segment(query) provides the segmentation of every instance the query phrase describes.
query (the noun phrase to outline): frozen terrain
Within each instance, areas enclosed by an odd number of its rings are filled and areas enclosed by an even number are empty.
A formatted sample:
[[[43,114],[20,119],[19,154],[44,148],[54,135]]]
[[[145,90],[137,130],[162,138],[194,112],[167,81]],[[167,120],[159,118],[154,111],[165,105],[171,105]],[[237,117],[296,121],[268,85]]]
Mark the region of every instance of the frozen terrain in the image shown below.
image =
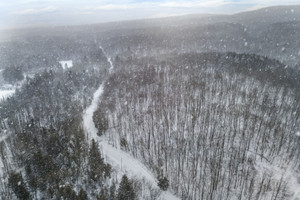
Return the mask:
[[[4,100],[8,97],[12,96],[15,92],[15,89],[0,89],[0,101]]]
[[[88,25],[56,27],[46,27],[7,31],[8,39],[0,43],[0,199],[120,199],[130,191],[137,199],[230,200],[300,200],[300,87],[300,40],[300,5],[278,6],[234,14],[188,15],[157,19],[149,19]]]
[[[93,139],[98,142],[100,147],[107,162],[113,166],[119,173],[119,177],[126,173],[130,177],[138,178],[139,179],[143,179],[151,184],[154,188],[158,188],[156,180],[153,174],[139,161],[134,158],[129,154],[121,150],[116,148],[111,145],[105,140],[104,136],[100,137],[97,134],[97,130],[93,121],[93,114],[96,110],[104,90],[104,83],[102,83],[93,95],[93,99],[91,105],[84,111],[83,116],[83,124],[86,135],[88,140],[90,141]],[[162,192],[159,199],[172,200],[180,199],[173,195],[169,192]],[[114,67],[111,60],[107,55],[107,59],[110,64],[109,72],[112,72]],[[104,53],[103,49],[100,47]]]
[[[25,82],[25,78],[26,80],[27,75],[26,75],[24,80],[22,81],[17,82],[14,84],[8,84],[0,85],[0,102],[8,98],[9,97],[11,97],[15,93],[18,88],[22,88],[21,87]],[[29,75],[28,77],[30,77]]]

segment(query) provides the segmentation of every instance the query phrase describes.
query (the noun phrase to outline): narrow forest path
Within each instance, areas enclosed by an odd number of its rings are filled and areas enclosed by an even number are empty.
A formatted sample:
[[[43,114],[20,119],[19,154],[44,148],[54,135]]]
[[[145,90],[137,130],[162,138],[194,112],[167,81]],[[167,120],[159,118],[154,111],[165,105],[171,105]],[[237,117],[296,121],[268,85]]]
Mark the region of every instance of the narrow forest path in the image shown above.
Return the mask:
[[[139,161],[133,157],[129,154],[121,150],[116,148],[111,145],[105,140],[104,136],[100,137],[97,134],[97,129],[93,121],[93,114],[97,109],[102,96],[104,91],[105,80],[99,87],[93,95],[93,99],[90,105],[86,109],[83,114],[83,125],[87,138],[89,142],[93,139],[98,143],[105,158],[107,162],[113,166],[113,168],[117,170],[120,176],[126,173],[126,175],[132,178],[144,179],[146,181],[151,184],[153,188],[158,188],[157,184],[156,179],[152,173]],[[171,194],[171,193],[167,191],[161,193],[159,199],[164,200],[179,200],[179,198]],[[113,73],[114,67],[110,57],[109,58],[101,46],[100,48],[105,55],[110,65],[109,73]]]

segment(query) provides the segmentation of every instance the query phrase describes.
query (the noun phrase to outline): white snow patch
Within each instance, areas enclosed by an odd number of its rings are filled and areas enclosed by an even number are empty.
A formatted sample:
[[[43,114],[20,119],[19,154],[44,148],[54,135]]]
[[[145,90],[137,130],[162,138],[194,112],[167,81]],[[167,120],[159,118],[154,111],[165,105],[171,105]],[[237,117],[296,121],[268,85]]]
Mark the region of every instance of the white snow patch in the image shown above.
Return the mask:
[[[271,175],[272,179],[278,181],[283,181],[287,183],[287,187],[288,191],[292,192],[293,196],[292,196],[291,200],[299,200],[300,198],[300,185],[297,178],[297,174],[296,174],[291,166],[278,160],[277,162],[276,159],[273,163],[269,163],[265,161],[261,161],[257,160],[255,167],[257,170],[260,176],[263,176],[264,173],[267,174]]]
[[[139,161],[134,158],[129,154],[121,150],[116,148],[109,144],[104,140],[100,140],[99,143],[106,158],[109,163],[114,164],[112,165],[116,167],[122,172],[121,174],[127,173],[130,176],[138,176],[138,178],[143,178],[151,183],[156,185],[156,179],[154,178],[152,173],[148,171],[148,169]]]
[[[15,93],[15,89],[3,89],[5,90],[0,90],[0,101],[3,100],[4,100],[9,97],[13,95]]]
[[[93,138],[96,142],[98,137],[97,133],[98,131],[93,121],[93,115],[95,111],[96,111],[98,107],[98,103],[103,93],[104,89],[104,87],[102,83],[99,88],[96,91],[93,96],[93,99],[91,105],[84,111],[83,118],[83,124],[85,132],[86,132],[87,138],[90,142]]]
[[[300,137],[300,131],[299,131],[294,134],[299,137]]]
[[[7,134],[5,135],[1,135],[0,138],[0,142],[1,142],[7,139],[9,135],[10,136],[12,134]],[[6,133],[6,130],[3,132]]]
[[[24,74],[24,79],[21,81],[16,82],[12,84],[6,84],[8,83],[0,85],[0,102],[7,99],[7,98],[13,96],[17,89],[22,87],[22,85],[26,82],[26,78],[31,76],[32,75]],[[4,70],[0,70],[0,74],[1,72],[2,71]]]
[[[73,63],[72,60],[67,60],[63,61],[59,61],[59,62],[64,70],[69,68],[73,67]]]
[[[106,57],[108,62],[109,62],[110,66],[109,71],[109,73],[112,73],[114,68],[114,66],[112,62],[110,57],[107,56],[107,54],[104,49],[100,46],[99,48],[100,48]]]
[[[179,198],[174,196],[174,195],[167,191],[163,191],[162,194],[161,194],[159,199],[164,200],[179,200]]]

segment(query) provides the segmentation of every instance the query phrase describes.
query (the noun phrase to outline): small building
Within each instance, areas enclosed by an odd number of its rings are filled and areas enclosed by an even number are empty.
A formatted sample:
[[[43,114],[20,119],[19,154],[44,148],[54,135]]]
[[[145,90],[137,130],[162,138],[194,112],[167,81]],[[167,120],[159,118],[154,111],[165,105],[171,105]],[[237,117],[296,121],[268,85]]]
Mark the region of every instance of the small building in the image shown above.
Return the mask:
[[[63,61],[59,61],[59,62],[64,70],[69,68],[73,67],[73,63],[72,60],[67,60]]]

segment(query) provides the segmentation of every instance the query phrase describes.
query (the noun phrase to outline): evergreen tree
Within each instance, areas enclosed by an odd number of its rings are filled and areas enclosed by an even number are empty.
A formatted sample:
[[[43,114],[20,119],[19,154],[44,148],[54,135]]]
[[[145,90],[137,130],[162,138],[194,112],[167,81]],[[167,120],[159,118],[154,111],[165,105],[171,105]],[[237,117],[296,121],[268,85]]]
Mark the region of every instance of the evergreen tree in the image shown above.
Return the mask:
[[[75,191],[74,191],[70,185],[66,185],[68,186],[65,186],[59,189],[59,194],[61,199],[68,200],[72,200],[76,199],[77,196]]]
[[[98,146],[93,138],[91,145],[89,153],[89,177],[94,181],[96,181],[103,177],[103,174],[105,165],[102,157],[101,156]]]
[[[105,188],[101,190],[100,194],[97,198],[97,200],[108,200],[108,196],[107,189]]]
[[[88,200],[88,198],[87,194],[85,190],[81,188],[78,195],[78,200]]]
[[[108,120],[106,115],[104,111],[100,110],[98,110],[94,113],[93,120],[94,122],[96,127],[98,130],[98,134],[99,136],[103,135],[108,128]]]
[[[20,173],[12,172],[9,177],[8,183],[9,181],[9,186],[10,186],[17,197],[18,199],[22,200],[26,200],[30,199],[30,195],[26,188],[24,183],[23,180],[22,175]]]
[[[113,182],[110,188],[110,200],[115,200],[115,198],[116,194],[115,196],[116,190],[116,186],[114,182]]]
[[[118,200],[134,200],[136,197],[135,191],[134,191],[132,182],[130,181],[126,175],[123,175],[121,182],[119,186],[117,197]]]
[[[168,189],[169,185],[169,180],[165,177],[163,178],[159,178],[158,181],[158,185],[161,190],[166,191]]]

